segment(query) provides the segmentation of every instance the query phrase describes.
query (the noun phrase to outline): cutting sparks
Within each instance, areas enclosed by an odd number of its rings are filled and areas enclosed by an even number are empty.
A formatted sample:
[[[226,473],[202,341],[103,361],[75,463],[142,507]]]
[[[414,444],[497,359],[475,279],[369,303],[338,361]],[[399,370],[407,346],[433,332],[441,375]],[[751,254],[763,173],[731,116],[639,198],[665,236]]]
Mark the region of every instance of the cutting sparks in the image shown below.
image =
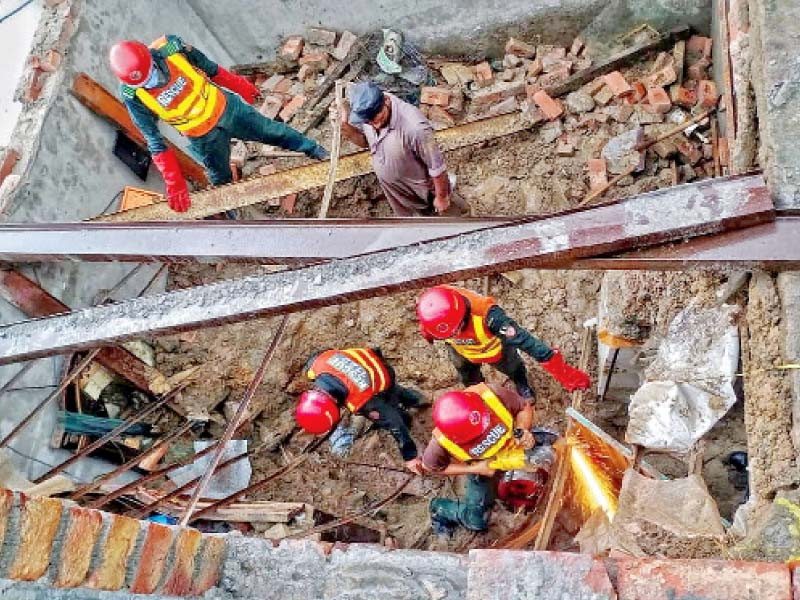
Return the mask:
[[[617,510],[617,499],[611,490],[606,478],[593,462],[589,459],[580,446],[571,444],[569,447],[570,457],[577,493],[580,494],[582,503],[588,507],[590,513],[599,508],[603,510],[611,522]]]

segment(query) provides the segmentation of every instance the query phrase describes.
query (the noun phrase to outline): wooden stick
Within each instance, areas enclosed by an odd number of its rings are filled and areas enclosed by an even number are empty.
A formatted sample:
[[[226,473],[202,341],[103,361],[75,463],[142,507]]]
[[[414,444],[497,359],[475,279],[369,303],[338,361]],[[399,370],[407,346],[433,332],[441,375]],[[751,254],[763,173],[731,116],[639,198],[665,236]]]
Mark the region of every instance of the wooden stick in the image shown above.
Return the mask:
[[[664,133],[653,140],[646,140],[635,147],[635,150],[640,151],[645,151],[657,143],[680,133],[692,125],[700,122],[711,115],[716,109],[716,108],[707,110],[702,113]]]
[[[638,166],[638,164],[632,166],[624,172],[616,176],[610,180],[604,185],[591,192],[579,203],[577,207],[582,207],[590,203],[605,194],[605,192],[615,185],[624,178],[634,173]]]
[[[266,370],[275,354],[278,345],[285,330],[290,315],[284,314],[279,323],[278,327],[262,360],[240,403],[236,413],[228,425],[208,466],[202,478],[196,487],[180,523],[181,528],[187,526],[196,505],[215,472],[227,445],[237,430],[252,402],[254,396],[265,375]]]
[[[718,126],[716,118],[712,118],[711,121],[712,153],[714,168],[714,177],[721,177],[721,168],[719,148],[719,143]]]
[[[593,327],[584,327],[582,336],[581,351],[578,367],[581,371],[587,371],[592,348]],[[584,390],[578,390],[573,394],[572,407],[580,411],[584,396]]]
[[[534,546],[534,550],[546,550],[550,540],[555,519],[561,507],[564,487],[570,470],[570,456],[571,448],[565,443],[562,449],[558,454],[558,464],[555,475],[548,502]],[[569,435],[569,426],[565,438]]]
[[[333,186],[335,182],[336,172],[338,166],[341,144],[341,139],[342,135],[341,130],[342,124],[337,121],[334,126],[333,137],[330,160],[330,165],[327,182],[325,188],[318,218],[325,219],[331,202]],[[342,94],[344,87],[344,82],[338,79],[335,84],[335,94],[334,101],[336,105],[336,110],[340,112],[341,118]]]

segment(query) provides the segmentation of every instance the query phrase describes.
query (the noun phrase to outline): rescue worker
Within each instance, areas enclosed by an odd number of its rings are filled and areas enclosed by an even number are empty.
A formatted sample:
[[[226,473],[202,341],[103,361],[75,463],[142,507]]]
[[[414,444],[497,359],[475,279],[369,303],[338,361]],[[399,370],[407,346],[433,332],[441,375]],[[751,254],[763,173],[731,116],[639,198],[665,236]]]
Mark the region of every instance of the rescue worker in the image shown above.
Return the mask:
[[[448,344],[450,357],[459,375],[463,385],[471,385],[485,381],[480,367],[484,364],[490,364],[512,380],[519,394],[531,402],[536,397],[528,382],[526,368],[519,354],[519,349],[531,356],[569,392],[590,387],[590,379],[588,374],[565,363],[560,352],[550,347],[521,327],[498,306],[494,298],[480,295],[464,288],[446,285],[440,285],[427,290],[419,297],[416,309],[422,335],[430,344],[435,339],[443,340]]]
[[[357,146],[369,149],[374,170],[383,191],[394,213],[399,216],[420,216],[442,214],[460,216],[469,212],[468,206],[462,197],[453,190],[442,152],[434,136],[433,127],[419,109],[389,93],[385,93],[371,81],[355,84],[348,101],[343,102],[338,110],[333,104],[330,113],[335,126],[340,123],[342,135]]]
[[[306,432],[319,435],[326,434],[340,422],[340,410],[343,406],[352,414],[364,416],[375,424],[377,428],[387,430],[395,439],[401,455],[407,465],[417,457],[417,448],[409,430],[411,418],[406,409],[420,406],[421,394],[416,391],[397,384],[394,370],[385,360],[378,348],[352,348],[348,349],[331,349],[316,353],[310,357],[305,367],[306,376],[313,382],[313,388],[301,394],[295,412],[297,422]]]
[[[166,195],[171,210],[184,213],[191,205],[189,193],[175,154],[166,144],[158,129],[157,120],[161,119],[189,138],[189,148],[202,162],[212,183],[217,186],[231,182],[230,151],[231,137],[246,141],[255,141],[305,153],[309,157],[322,160],[329,156],[325,149],[289,126],[265,117],[251,106],[259,94],[258,89],[245,78],[227,71],[175,35],[167,35],[155,41],[149,48],[140,42],[127,40],[114,44],[109,53],[110,68],[121,81],[121,95],[133,122],[145,138],[148,149],[166,184]]]
[[[542,469],[548,473],[556,457],[552,447],[556,435],[539,443],[532,430],[534,412],[531,404],[512,390],[504,387],[480,383],[459,391],[444,392],[435,402],[433,408],[434,429],[432,437],[420,458],[408,467],[416,472],[422,471],[441,476],[468,475],[465,498],[457,500],[442,498],[434,498],[430,504],[431,521],[434,532],[440,535],[449,535],[458,526],[474,531],[487,530],[497,484],[494,476],[501,471]]]

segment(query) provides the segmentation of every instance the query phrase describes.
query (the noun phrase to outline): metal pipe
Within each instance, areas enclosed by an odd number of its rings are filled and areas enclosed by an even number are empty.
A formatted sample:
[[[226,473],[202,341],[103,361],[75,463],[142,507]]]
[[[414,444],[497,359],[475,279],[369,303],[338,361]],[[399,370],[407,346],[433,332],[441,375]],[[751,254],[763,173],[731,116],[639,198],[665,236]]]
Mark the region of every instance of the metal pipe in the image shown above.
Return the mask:
[[[620,350],[620,348],[615,348],[612,358],[611,364],[604,384],[604,388],[598,402],[602,402],[605,398],[607,393],[610,386],[610,383],[615,367]]]
[[[50,402],[61,394],[66,388],[83,370],[87,366],[91,363],[100,350],[100,348],[96,348],[88,353],[80,363],[71,372],[66,375],[57,388],[46,397],[16,426],[0,442],[0,448],[4,447],[42,411],[46,406]]]
[[[183,515],[180,522],[181,527],[187,526],[196,505],[205,490],[219,463],[227,444],[232,439],[249,407],[255,394],[265,375],[266,370],[272,359],[286,327],[289,314],[283,316],[268,348],[253,378],[248,386],[235,414],[228,425],[211,460],[202,478],[196,487]]]
[[[104,483],[131,469],[144,460],[159,450],[165,445],[171,443],[182,435],[189,431],[194,424],[194,421],[189,421],[177,430],[165,438],[162,439],[147,450],[90,483],[83,486],[74,492],[70,497],[72,500],[76,500],[97,489]]]

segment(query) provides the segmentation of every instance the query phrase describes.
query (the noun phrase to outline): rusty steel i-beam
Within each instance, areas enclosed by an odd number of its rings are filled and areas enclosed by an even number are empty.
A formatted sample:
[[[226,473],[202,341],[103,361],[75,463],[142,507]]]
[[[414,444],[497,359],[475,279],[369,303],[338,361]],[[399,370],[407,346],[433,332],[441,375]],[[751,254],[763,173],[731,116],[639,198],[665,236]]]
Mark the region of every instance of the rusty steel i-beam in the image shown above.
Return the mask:
[[[188,330],[385,295],[438,283],[453,282],[491,272],[569,264],[575,260],[750,226],[774,220],[775,212],[769,193],[760,175],[710,180],[664,189],[619,202],[572,211],[527,222],[482,230],[462,235],[276,273],[252,276],[75,311],[67,314],[0,326],[0,363],[4,364],[132,338],[147,332],[158,333]]]

